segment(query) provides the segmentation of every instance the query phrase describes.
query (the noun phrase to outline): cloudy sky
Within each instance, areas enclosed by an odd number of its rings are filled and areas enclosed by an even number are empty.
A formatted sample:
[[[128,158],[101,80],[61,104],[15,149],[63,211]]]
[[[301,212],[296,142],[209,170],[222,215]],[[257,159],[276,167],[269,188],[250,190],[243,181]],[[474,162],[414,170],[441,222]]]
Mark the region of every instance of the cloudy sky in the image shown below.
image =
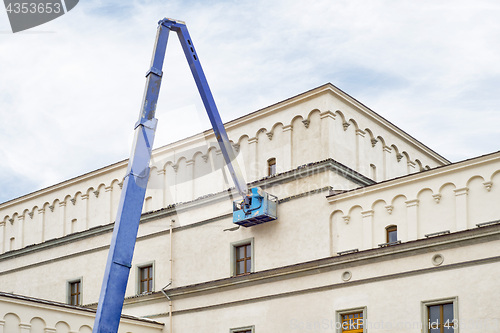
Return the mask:
[[[108,0],[86,0],[60,18],[24,32],[12,34],[5,10],[0,10],[0,203],[127,158],[129,153],[133,128],[138,114],[158,20],[166,16],[186,21],[224,121],[230,120],[329,82],[337,86],[451,161],[457,161],[500,150],[500,3],[496,0],[320,0],[310,1],[288,0],[233,0],[221,1],[199,0],[128,1]],[[164,69],[164,75],[157,113],[159,124],[155,143],[157,147],[210,127],[177,38],[171,33]]]

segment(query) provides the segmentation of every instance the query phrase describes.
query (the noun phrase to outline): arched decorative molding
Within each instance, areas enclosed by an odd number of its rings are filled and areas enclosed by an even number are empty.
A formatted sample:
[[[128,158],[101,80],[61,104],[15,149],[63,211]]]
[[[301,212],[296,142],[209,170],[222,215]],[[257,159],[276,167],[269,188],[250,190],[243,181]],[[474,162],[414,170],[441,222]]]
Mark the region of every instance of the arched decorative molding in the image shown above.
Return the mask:
[[[336,224],[336,217],[340,217],[341,219],[344,215],[345,216],[343,211],[341,210],[335,210],[330,214],[329,218],[329,222],[330,242],[329,240],[330,248],[330,253],[332,256],[336,254],[336,247],[338,246],[337,241],[338,236],[339,238],[338,231],[338,227]]]
[[[351,206],[348,212],[348,215],[352,215],[352,212],[356,209],[360,209],[361,212],[365,210],[361,205],[356,204],[356,205]]]
[[[365,128],[364,131],[365,132],[369,134],[370,140],[370,141],[372,148],[375,147],[379,140],[376,138],[375,137],[373,133],[369,128]]]
[[[28,209],[24,209],[23,213],[20,215],[23,216],[24,218],[28,217],[32,217],[30,216],[29,215],[30,211]]]
[[[382,148],[386,146],[387,145],[385,139],[381,136],[377,136],[376,138],[381,144],[381,146]]]
[[[69,333],[71,328],[69,324],[67,322],[63,321],[58,321],[55,326],[57,332],[60,332]]]
[[[79,329],[78,332],[81,333],[92,332],[92,328],[90,326],[86,325],[82,325]]]
[[[406,161],[410,161],[410,157],[408,153],[406,151],[402,151],[401,154],[408,160]]]
[[[194,161],[195,161],[200,157],[205,161],[203,162],[207,162],[208,160],[208,155],[202,154],[204,153],[200,151],[196,151],[193,156],[192,159]]]
[[[85,194],[90,197],[90,195],[93,195],[93,192],[97,190],[92,186],[93,187],[89,187],[86,192]]]
[[[47,325],[45,321],[45,320],[40,317],[34,316],[36,317],[31,318],[30,322],[30,332],[45,332],[45,329]]]
[[[418,159],[415,159],[415,163],[418,165],[419,171],[423,171],[424,169],[422,162]]]
[[[420,189],[417,193],[415,197],[418,199],[422,194],[423,193],[429,191],[430,191],[431,195],[435,194],[434,193],[434,192],[431,188],[427,187]]]
[[[479,178],[482,181],[480,182],[484,182],[486,181],[483,176],[479,175],[475,175],[471,177],[467,180],[467,181],[465,185],[465,187],[469,187],[470,183],[474,180]]]
[[[498,170],[497,170],[491,174],[491,175],[487,181],[493,182],[494,178],[498,175],[500,175],[500,169]]]
[[[28,211],[28,216],[31,218],[33,218],[35,214],[38,210],[38,206],[35,206],[31,208],[32,209]]]
[[[386,200],[382,199],[378,199],[374,201],[371,206],[371,210],[374,210],[376,205],[378,204],[382,204],[382,205],[386,206],[387,204]]]
[[[320,110],[317,108],[313,109],[308,113],[307,119],[309,119],[310,120],[312,116],[312,114],[316,113],[320,114],[322,113],[321,110]]]
[[[250,137],[250,136],[246,134],[242,134],[244,135],[241,135],[237,141],[239,145],[240,144],[241,145],[245,140],[247,143]],[[273,131],[276,126],[277,125],[275,125],[272,130]],[[276,124],[280,124],[282,123],[278,123]]]
[[[293,127],[294,122],[299,121],[303,122],[302,121],[304,120],[303,116],[299,115],[298,115],[294,117],[293,117],[290,123],[291,126]]]
[[[188,161],[188,160],[185,156],[181,156],[181,157],[177,159],[176,163],[172,166],[176,172],[177,172],[181,163],[187,163]]]
[[[268,133],[268,130],[265,128],[264,127],[260,128],[255,134],[255,137],[258,137],[259,135]]]
[[[72,198],[72,196],[68,194],[68,195],[65,196],[63,202],[70,203]]]
[[[395,201],[400,198],[401,198],[405,201],[408,201],[408,197],[406,195],[402,194],[397,194],[399,195],[394,196],[392,199],[390,204],[393,205],[394,205]]]
[[[309,128],[312,117],[313,114],[316,113],[321,114],[321,111],[318,109],[314,109],[310,111],[305,119],[302,120],[302,122],[306,128]]]
[[[347,123],[349,124],[353,124],[354,126],[354,130],[356,131],[360,129],[357,122],[352,118],[351,117]]]
[[[398,145],[392,144],[389,146],[393,149],[396,154],[396,155],[400,154],[399,149],[397,146]]]
[[[342,124],[347,124],[346,118],[344,114],[339,110],[337,110],[333,113],[336,115],[338,114],[340,116]],[[345,127],[344,125],[344,129],[346,129]],[[348,124],[347,126],[349,126]]]

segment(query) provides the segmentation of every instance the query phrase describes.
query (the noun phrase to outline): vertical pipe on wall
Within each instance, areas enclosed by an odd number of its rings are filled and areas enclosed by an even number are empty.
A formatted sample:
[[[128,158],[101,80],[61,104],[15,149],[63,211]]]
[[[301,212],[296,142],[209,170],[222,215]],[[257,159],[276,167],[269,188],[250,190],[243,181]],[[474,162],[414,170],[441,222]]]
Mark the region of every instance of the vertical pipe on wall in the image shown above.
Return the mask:
[[[170,232],[170,247],[169,251],[170,269],[170,275],[169,284],[172,285],[173,279],[173,224],[175,221],[173,218],[170,223],[169,234]],[[169,333],[173,333],[173,327],[172,308],[172,301],[169,297]]]

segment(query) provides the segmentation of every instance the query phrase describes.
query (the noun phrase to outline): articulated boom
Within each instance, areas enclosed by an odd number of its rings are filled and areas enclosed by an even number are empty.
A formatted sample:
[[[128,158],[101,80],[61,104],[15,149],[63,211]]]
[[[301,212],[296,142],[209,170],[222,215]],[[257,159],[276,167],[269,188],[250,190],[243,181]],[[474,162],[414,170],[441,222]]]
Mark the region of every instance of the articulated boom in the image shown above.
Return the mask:
[[[156,107],[163,73],[162,70],[169,33],[174,30],[177,34],[188,62],[226,163],[237,190],[243,199],[233,204],[233,222],[246,227],[277,219],[277,198],[257,188],[248,190],[218,111],[195,49],[184,22],[165,18],[159,22],[155,44],[150,68],[146,74],[146,85],[140,115],[135,127],[135,135],[133,147],[124,181],[104,275],[93,331],[95,333],[116,333],[118,329],[128,279],[149,175],[149,167],[157,121],[155,117]]]

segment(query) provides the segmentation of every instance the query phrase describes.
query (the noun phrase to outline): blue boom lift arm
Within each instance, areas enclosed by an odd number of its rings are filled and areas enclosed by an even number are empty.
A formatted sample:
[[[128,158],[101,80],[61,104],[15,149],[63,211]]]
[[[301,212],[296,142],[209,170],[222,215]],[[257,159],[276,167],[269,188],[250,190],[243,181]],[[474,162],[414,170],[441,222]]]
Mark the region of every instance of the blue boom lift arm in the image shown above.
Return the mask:
[[[149,167],[157,121],[155,113],[162,77],[162,71],[169,31],[176,31],[188,62],[227,166],[237,190],[243,199],[233,203],[233,223],[247,227],[276,219],[277,198],[257,188],[248,189],[238,165],[230,142],[221,119],[193,44],[184,22],[165,18],[159,21],[154,49],[150,68],[146,74],[146,85],[139,118],[135,126],[135,134],[133,146],[123,186],[106,265],[94,326],[93,333],[117,333],[128,279],[130,271],[139,224],[150,171]]]

